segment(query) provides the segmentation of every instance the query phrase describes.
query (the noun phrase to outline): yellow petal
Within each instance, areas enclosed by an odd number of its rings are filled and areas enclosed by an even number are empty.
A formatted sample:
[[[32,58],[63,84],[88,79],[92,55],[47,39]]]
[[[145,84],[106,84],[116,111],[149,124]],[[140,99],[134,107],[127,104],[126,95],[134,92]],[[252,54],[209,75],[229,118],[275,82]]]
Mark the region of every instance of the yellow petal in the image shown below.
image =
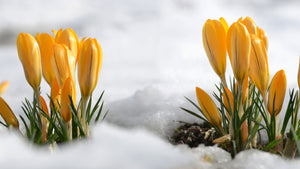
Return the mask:
[[[0,86],[0,95],[4,95],[3,94],[7,89],[9,85],[9,81],[5,81],[1,83]]]
[[[52,31],[54,35],[55,38],[57,34],[62,32],[62,28],[60,29],[58,30],[60,31],[58,31],[54,29]]]
[[[48,126],[49,122],[47,118],[43,116],[42,117],[41,121],[42,123],[42,141],[43,143],[47,141]],[[40,100],[41,108],[46,115],[47,113],[48,118],[50,116],[49,113],[46,102],[45,101],[43,97],[41,96],[40,95]]]
[[[257,36],[262,40],[264,45],[266,49],[267,51],[268,49],[268,39],[264,30],[258,27],[257,28]]]
[[[43,97],[41,95],[40,97],[41,109],[42,109],[44,113],[45,113],[49,116],[50,116],[49,113],[47,105]]]
[[[241,135],[242,143],[244,147],[247,145],[248,137],[248,124],[246,119],[242,124],[241,127]]]
[[[286,74],[285,74],[284,70],[279,70],[274,76],[271,82],[269,90],[268,103],[268,110],[270,114],[276,113],[274,114],[277,115],[280,113],[284,99],[286,90],[287,84]]]
[[[10,125],[17,128],[19,127],[19,123],[15,115],[12,111],[8,104],[5,101],[1,96],[0,98],[0,113],[3,119],[5,120],[6,124]]]
[[[61,101],[60,96],[61,98],[61,91],[58,83],[56,78],[55,77],[51,85],[51,96],[50,96],[53,102],[55,107],[53,107],[51,100],[50,103],[50,108],[53,109],[55,108],[57,110],[61,107],[59,106]]]
[[[82,97],[88,97],[93,91],[97,84],[98,78],[102,64],[103,54],[102,55],[102,50],[100,45],[96,39],[89,38],[84,42],[79,59],[78,64],[78,79],[80,87]]]
[[[70,108],[71,102],[69,96],[71,97],[74,104],[76,104],[75,99],[76,96],[73,95],[74,91],[74,83],[72,79],[70,78],[68,78],[65,82],[62,89],[61,100],[61,114],[65,122],[67,123],[71,120],[72,116],[72,112]]]
[[[51,57],[51,65],[56,78],[60,87],[64,86],[63,85],[63,84],[68,77],[71,77],[71,73],[69,64],[68,55],[69,55],[68,50],[65,46],[66,45],[57,44],[57,43],[53,45],[54,57]]]
[[[217,127],[221,130],[222,130],[222,128],[221,124],[222,120],[219,112],[217,107],[213,101],[207,93],[198,87],[196,87],[196,94],[198,101],[199,104],[203,112],[203,113],[209,122],[213,125]]]
[[[219,19],[223,26],[225,30],[225,31],[227,35],[228,27],[229,29],[228,24],[226,21],[223,17],[220,17]]]
[[[238,22],[234,22],[230,27],[228,31],[227,38],[227,48],[233,71],[234,75],[237,80],[238,81],[243,82],[244,78],[246,77],[248,73],[250,56],[251,43],[250,36],[248,32],[246,27],[242,24]]]
[[[226,67],[226,31],[223,24],[224,24],[217,20],[209,20],[211,19],[207,20],[203,27],[202,35],[203,39],[203,45],[210,63],[216,74],[220,76],[224,76],[225,75]]]
[[[41,59],[40,50],[37,42],[33,36],[27,33],[20,33],[17,40],[17,46],[19,58],[22,63],[26,79],[29,84],[30,84],[34,91],[38,91],[41,81],[42,76]]]
[[[248,16],[243,19],[241,17],[238,21],[245,25],[249,33],[252,34],[257,35],[257,27],[254,21],[251,17]]]
[[[267,54],[266,49],[263,44],[263,42],[261,39],[254,35],[251,35],[251,52],[250,59],[249,74],[252,81],[253,81],[255,85],[262,94],[264,96],[267,91],[267,90],[269,82],[269,72]]]
[[[50,63],[51,63],[51,56],[52,58],[54,54],[53,51],[53,46],[55,42],[54,37],[46,33],[42,33],[42,34],[37,33],[35,37],[39,45],[41,53],[41,61],[42,65],[43,75],[48,84],[51,85],[53,80],[55,76]]]

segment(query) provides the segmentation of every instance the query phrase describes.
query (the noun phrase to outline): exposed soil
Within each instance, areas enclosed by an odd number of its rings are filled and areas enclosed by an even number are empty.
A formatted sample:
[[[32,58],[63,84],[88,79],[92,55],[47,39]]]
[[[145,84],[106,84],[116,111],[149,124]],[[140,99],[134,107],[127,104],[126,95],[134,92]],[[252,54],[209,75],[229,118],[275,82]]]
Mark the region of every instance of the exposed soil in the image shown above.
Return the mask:
[[[213,140],[219,137],[219,134],[213,129],[212,129],[208,123],[204,123],[200,124],[195,123],[191,124],[183,122],[179,122],[183,124],[179,128],[175,129],[174,133],[170,140],[174,145],[181,144],[187,144],[190,148],[196,147],[200,144],[204,144],[206,146],[212,146],[214,145]]]
[[[185,144],[189,146],[191,148],[196,147],[200,144],[204,144],[206,146],[211,146],[215,145],[212,141],[221,136],[207,123],[200,123],[202,124],[194,123],[192,124],[179,121],[183,124],[178,128],[176,129],[170,139],[170,142],[175,145],[181,144]],[[231,154],[233,158],[235,156],[232,147],[233,146],[229,143],[224,143],[220,145],[218,145],[218,146]],[[260,136],[260,133],[258,133],[258,140],[256,149],[262,150],[266,145],[262,140]],[[271,149],[267,151],[274,154],[283,155],[278,152],[274,151],[274,149]],[[286,142],[286,139],[284,139],[282,143],[284,146]],[[297,152],[295,157],[299,157],[299,153]]]

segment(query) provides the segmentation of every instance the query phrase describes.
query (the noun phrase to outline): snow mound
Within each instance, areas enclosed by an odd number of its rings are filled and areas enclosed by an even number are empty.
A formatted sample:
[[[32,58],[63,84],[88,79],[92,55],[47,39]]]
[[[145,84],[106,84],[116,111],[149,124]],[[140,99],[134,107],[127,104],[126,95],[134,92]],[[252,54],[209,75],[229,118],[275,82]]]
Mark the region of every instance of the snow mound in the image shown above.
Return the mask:
[[[300,159],[293,160],[289,160],[281,158],[280,156],[269,153],[256,150],[249,150],[239,153],[235,158],[235,159],[221,166],[225,168],[238,169],[251,169],[255,168],[260,169],[270,169],[270,168],[274,169],[278,169],[287,168],[294,169],[299,168],[300,163]]]
[[[110,124],[104,123],[105,124],[95,126],[92,130],[91,138],[87,140],[75,141],[70,144],[56,146],[53,151],[46,147],[36,147],[20,137],[19,133],[12,131],[0,130],[0,160],[1,168],[26,168],[37,169],[41,168],[50,169],[86,168],[109,169],[182,169],[196,169],[200,168],[213,169],[224,169],[228,168],[237,169],[250,169],[254,168],[265,169],[271,168],[276,169],[289,168],[296,169],[300,164],[300,160],[287,160],[272,154],[256,150],[248,150],[240,153],[232,161],[229,153],[217,147],[207,147],[200,145],[196,148],[191,149],[184,145],[174,146],[164,140],[151,132],[143,129],[125,129]]]

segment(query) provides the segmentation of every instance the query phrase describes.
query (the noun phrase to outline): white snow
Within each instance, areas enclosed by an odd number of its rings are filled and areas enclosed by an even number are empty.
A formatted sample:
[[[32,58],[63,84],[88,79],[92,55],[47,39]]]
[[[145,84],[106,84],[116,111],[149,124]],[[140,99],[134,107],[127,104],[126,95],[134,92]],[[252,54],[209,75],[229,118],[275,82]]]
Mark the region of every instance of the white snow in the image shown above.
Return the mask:
[[[271,78],[279,69],[285,69],[287,76],[289,88],[296,88],[300,49],[299,45],[300,33],[300,2],[295,0],[247,0],[243,1],[237,0],[101,0],[97,1],[89,0],[58,0],[48,1],[30,0],[26,1],[16,0],[0,0],[0,81],[9,79],[10,85],[4,97],[17,115],[22,113],[21,104],[25,97],[32,98],[32,92],[30,87],[26,82],[21,64],[18,58],[15,42],[19,32],[28,32],[34,35],[37,32],[49,32],[53,29],[72,27],[80,38],[90,36],[98,39],[103,49],[104,59],[98,86],[93,94],[95,98],[105,89],[105,106],[110,112],[104,125],[99,125],[91,129],[93,133],[90,140],[78,142],[58,148],[51,154],[49,150],[29,145],[24,139],[13,133],[8,133],[1,128],[0,137],[0,159],[1,168],[40,168],[41,164],[44,168],[82,168],[87,165],[91,168],[155,168],[168,168],[173,169],[184,168],[298,168],[299,160],[285,160],[271,154],[257,151],[246,151],[239,154],[234,160],[230,160],[229,154],[217,148],[200,146],[196,149],[191,150],[183,146],[173,146],[168,143],[167,139],[178,125],[177,121],[197,122],[198,120],[180,110],[180,106],[193,109],[185,100],[184,95],[196,101],[194,90],[196,85],[211,93],[215,90],[214,85],[220,81],[210,66],[202,44],[202,27],[206,19],[224,17],[229,24],[243,16],[250,16],[256,21],[257,25],[265,30],[269,38],[269,65]],[[43,80],[42,85],[42,95],[46,96],[49,91],[48,85]],[[227,77],[232,76],[231,68],[228,61],[227,68]]]

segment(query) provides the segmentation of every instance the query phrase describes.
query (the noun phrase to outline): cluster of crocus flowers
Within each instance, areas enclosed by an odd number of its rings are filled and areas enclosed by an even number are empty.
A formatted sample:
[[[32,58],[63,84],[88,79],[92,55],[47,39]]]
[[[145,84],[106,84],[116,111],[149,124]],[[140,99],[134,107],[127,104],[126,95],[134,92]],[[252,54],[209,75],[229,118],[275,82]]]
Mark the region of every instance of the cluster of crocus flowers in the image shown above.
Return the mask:
[[[224,87],[223,92],[223,103],[226,109],[227,115],[232,126],[232,118],[234,110],[238,110],[239,119],[243,116],[245,107],[250,100],[248,100],[248,93],[249,87],[254,85],[260,93],[264,102],[265,109],[269,112],[269,118],[273,113],[277,116],[281,110],[286,90],[286,78],[284,70],[278,71],[273,78],[271,84],[269,84],[270,79],[267,53],[268,45],[268,40],[264,30],[258,27],[250,17],[241,18],[229,26],[223,17],[218,20],[207,19],[203,27],[203,44],[209,61],[213,69],[220,78]],[[214,107],[215,105],[204,91],[197,87],[196,92],[199,104],[207,120],[217,128],[222,128],[221,118],[219,110],[215,108],[211,111],[206,110],[207,107]],[[227,86],[225,75],[226,67],[226,60],[227,54],[228,54],[234,76],[237,82],[234,93],[238,94],[237,99],[242,98],[240,103],[238,99],[234,101],[234,96],[232,91]],[[248,130],[246,126],[247,122],[245,121],[241,127],[241,134],[242,140],[247,141],[248,137]],[[234,135],[233,133],[229,133],[230,135]],[[268,87],[270,88],[268,92]]]
[[[44,143],[47,139],[47,129],[49,125],[48,118],[52,115],[48,112],[48,107],[44,99],[40,94],[40,83],[41,85],[42,75],[51,88],[49,107],[51,111],[50,112],[59,111],[62,118],[68,129],[68,136],[71,141],[72,137],[72,112],[71,105],[73,102],[73,107],[76,107],[76,93],[75,72],[78,63],[78,79],[80,88],[81,96],[82,97],[78,111],[78,117],[85,132],[88,132],[88,127],[86,119],[87,100],[92,94],[97,84],[100,71],[102,64],[102,49],[96,38],[83,38],[80,43],[77,36],[72,29],[69,28],[64,30],[54,31],[53,30],[54,36],[47,33],[37,33],[35,37],[34,37],[28,33],[20,33],[17,39],[17,46],[19,58],[22,64],[25,76],[27,81],[32,88],[35,94],[36,106],[38,107],[42,130],[42,140]],[[19,122],[9,107],[4,100],[0,97],[0,112],[7,112],[5,115],[1,114],[7,123],[18,128]]]

